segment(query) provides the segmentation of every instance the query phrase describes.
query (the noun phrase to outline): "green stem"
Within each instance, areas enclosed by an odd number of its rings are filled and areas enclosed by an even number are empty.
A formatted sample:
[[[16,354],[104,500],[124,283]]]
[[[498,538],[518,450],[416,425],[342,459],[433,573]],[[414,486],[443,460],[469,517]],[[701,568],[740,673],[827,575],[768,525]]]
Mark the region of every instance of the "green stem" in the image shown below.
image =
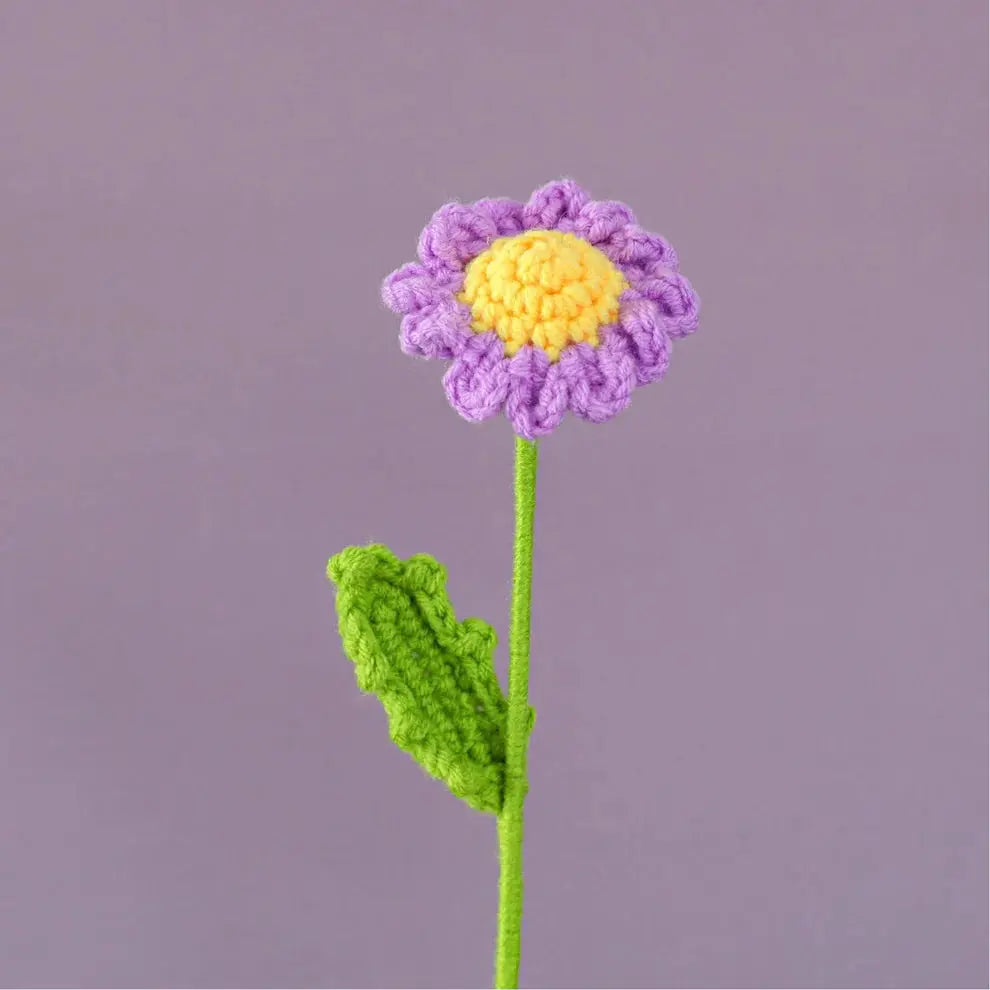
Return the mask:
[[[515,451],[515,524],[513,582],[509,647],[508,700],[506,735],[505,789],[503,806],[498,818],[500,866],[498,929],[495,969],[495,987],[499,990],[513,990],[518,987],[523,899],[523,807],[528,789],[526,762],[528,740],[532,723],[528,697],[533,536],[537,463],[537,444],[516,436]]]

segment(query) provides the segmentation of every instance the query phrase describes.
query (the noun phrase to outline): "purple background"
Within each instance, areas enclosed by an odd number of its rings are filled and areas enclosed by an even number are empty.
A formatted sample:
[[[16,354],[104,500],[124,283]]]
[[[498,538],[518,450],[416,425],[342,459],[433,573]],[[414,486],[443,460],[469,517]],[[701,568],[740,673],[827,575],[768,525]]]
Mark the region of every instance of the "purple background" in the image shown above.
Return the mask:
[[[543,446],[538,506],[532,693],[540,718],[532,741],[523,983],[543,987],[968,987],[986,984],[987,19],[983,2],[868,2],[8,2],[0,6],[0,408],[3,444],[0,673],[0,978],[7,986],[485,986],[490,977],[497,878],[495,824],[455,800],[390,744],[379,703],[358,693],[338,642],[325,559],[347,543],[383,540],[401,554],[427,550],[448,564],[455,607],[507,629],[511,537],[511,435],[504,420],[470,427],[446,407],[438,366],[400,355],[396,320],[378,302],[380,277],[413,256],[416,236],[433,209],[449,199],[526,195],[543,181],[569,173],[600,198],[621,198],[674,243],[703,301],[701,332],[676,346],[670,375],[605,427],[569,421]]]

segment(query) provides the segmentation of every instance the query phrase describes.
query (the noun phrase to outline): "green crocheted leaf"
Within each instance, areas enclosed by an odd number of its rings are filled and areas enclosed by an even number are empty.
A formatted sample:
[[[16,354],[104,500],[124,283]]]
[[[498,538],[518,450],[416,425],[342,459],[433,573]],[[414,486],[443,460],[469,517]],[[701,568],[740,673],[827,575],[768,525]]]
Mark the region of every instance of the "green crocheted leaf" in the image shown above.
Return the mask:
[[[479,811],[497,814],[503,805],[506,703],[491,661],[497,639],[494,629],[478,618],[458,622],[446,592],[446,569],[430,555],[417,554],[402,562],[384,545],[346,548],[328,561],[327,576],[337,587],[336,604],[343,649],[355,665],[358,688],[378,696],[387,713],[391,738],[430,774],[446,782],[450,790]]]

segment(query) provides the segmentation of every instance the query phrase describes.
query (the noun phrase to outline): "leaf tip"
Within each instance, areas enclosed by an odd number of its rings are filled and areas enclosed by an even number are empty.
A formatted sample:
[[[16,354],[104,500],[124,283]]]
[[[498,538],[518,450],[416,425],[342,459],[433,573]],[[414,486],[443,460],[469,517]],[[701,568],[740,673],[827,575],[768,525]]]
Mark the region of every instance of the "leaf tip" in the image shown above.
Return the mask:
[[[429,594],[439,594],[445,590],[447,581],[447,571],[444,565],[429,554],[420,553],[409,557],[405,564],[405,575],[408,586],[412,589]]]
[[[376,573],[382,564],[396,563],[396,559],[388,548],[380,544],[370,544],[366,546],[348,546],[329,559],[326,570],[327,578],[338,587],[345,583],[355,583]]]

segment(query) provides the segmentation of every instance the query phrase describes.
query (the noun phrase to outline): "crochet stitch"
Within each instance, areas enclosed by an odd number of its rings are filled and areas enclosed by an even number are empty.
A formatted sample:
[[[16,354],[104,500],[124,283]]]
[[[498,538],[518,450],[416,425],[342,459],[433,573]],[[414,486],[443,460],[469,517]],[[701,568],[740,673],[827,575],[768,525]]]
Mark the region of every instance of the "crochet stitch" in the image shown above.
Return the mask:
[[[599,327],[615,322],[619,312],[619,297],[629,284],[603,253],[574,235],[557,231],[535,231],[500,239],[467,265],[464,290],[456,297],[471,306],[473,329],[481,334],[492,328],[505,345],[505,353],[511,356],[527,343],[544,350],[553,363],[568,343],[584,342],[597,346]]]
[[[452,361],[443,381],[449,401],[463,417],[476,422],[504,412],[515,432],[515,525],[507,698],[502,692],[491,661],[497,638],[491,626],[476,617],[458,622],[446,591],[446,571],[433,557],[418,553],[403,562],[382,544],[346,548],[329,561],[326,574],[335,585],[341,643],[354,665],[358,686],[382,700],[393,741],[476,810],[497,815],[500,873],[494,986],[508,990],[518,987],[522,930],[524,805],[528,791],[527,749],[536,714],[528,703],[533,542],[539,438],[553,432],[567,411],[592,422],[604,422],[627,405],[635,388],[661,378],[667,370],[672,340],[694,331],[698,320],[698,296],[678,270],[677,255],[665,240],[640,228],[630,209],[619,202],[595,202],[572,180],[560,180],[538,189],[525,204],[507,199],[485,199],[469,205],[450,203],[438,210],[419,238],[419,262],[404,265],[385,280],[381,296],[401,318],[400,344],[408,354]]]
[[[391,739],[433,776],[445,781],[452,793],[480,811],[497,815],[503,805],[506,703],[491,662],[497,639],[494,629],[480,619],[470,618],[458,623],[445,590],[446,570],[430,555],[418,554],[402,562],[384,545],[347,548],[329,560],[326,574],[337,586],[339,629],[344,650],[354,663],[359,689],[378,695],[387,714]]]
[[[450,404],[466,419],[477,422],[504,412],[518,435],[529,440],[554,432],[567,411],[592,422],[605,422],[627,406],[636,387],[660,380],[668,369],[672,340],[690,334],[698,325],[699,298],[679,270],[677,255],[665,239],[642,229],[630,208],[620,202],[594,200],[572,180],[564,179],[537,189],[525,204],[508,199],[484,199],[471,204],[449,203],[438,210],[419,238],[419,262],[406,264],[385,279],[381,297],[401,317],[400,344],[409,355],[452,361],[443,382]]]
[[[506,741],[506,784],[504,804],[498,822],[501,869],[495,976],[496,988],[517,987],[520,961],[523,896],[523,807],[528,791],[527,768],[527,746],[532,724],[532,710],[527,703],[528,694],[533,544],[533,531],[538,454],[535,443],[517,437],[515,464],[515,533],[513,559],[513,589],[510,622],[509,692]]]

